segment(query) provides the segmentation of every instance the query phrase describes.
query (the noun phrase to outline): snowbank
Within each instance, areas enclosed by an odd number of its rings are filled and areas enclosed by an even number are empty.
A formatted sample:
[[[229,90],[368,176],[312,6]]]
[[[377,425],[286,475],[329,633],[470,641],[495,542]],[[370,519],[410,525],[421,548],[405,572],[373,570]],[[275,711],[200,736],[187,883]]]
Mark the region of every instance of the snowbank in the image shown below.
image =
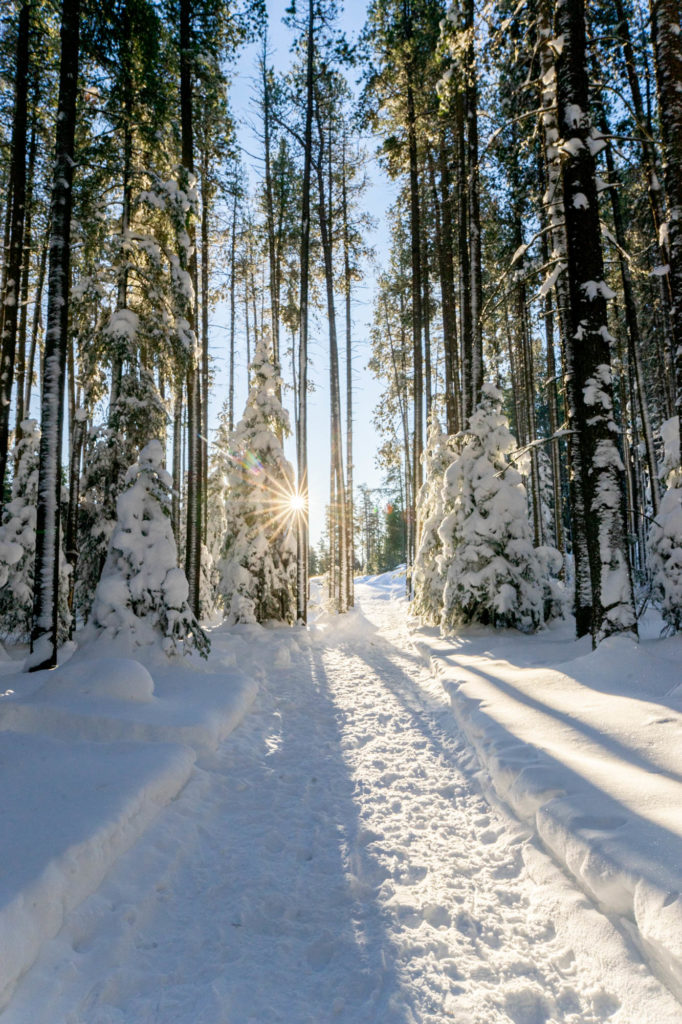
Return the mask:
[[[67,913],[97,888],[113,862],[132,845],[157,814],[186,784],[195,758],[190,749],[171,745],[107,744],[105,750],[99,744],[58,740],[45,736],[4,732],[0,738],[3,785],[0,789],[0,817],[3,823],[0,847],[0,1008],[8,1001],[13,985],[35,960],[41,943],[57,934]]]
[[[248,641],[217,629],[210,667],[196,658],[145,664],[119,655],[95,656],[103,647],[95,645],[78,653],[55,672],[20,673],[18,662],[3,665],[0,699],[0,760],[3,782],[0,792],[0,968],[0,1008],[7,1003],[17,979],[33,964],[42,943],[57,934],[67,913],[95,890],[115,861],[138,839],[163,807],[177,796],[189,779],[197,756],[212,749],[239,724],[258,690],[257,669],[246,675],[234,666],[238,660],[247,663]]]
[[[681,638],[636,643],[626,638],[609,638],[594,653],[572,640],[565,624],[532,637],[474,627],[453,638],[438,638],[433,630],[417,630],[415,643],[445,687],[456,717],[492,784],[491,796],[500,800],[533,829],[547,849],[606,913],[616,914],[650,963],[678,997],[682,996],[682,793],[682,695],[676,690],[682,653]]]

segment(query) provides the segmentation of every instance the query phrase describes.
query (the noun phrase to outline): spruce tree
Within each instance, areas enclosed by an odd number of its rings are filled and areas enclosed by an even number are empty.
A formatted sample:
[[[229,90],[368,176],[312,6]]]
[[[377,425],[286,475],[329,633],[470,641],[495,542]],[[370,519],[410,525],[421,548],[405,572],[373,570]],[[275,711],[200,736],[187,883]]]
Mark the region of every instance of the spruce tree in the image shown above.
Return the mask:
[[[244,413],[230,440],[231,458],[228,474],[227,529],[223,554],[219,567],[221,575],[221,589],[228,623],[269,621],[293,622],[296,614],[296,552],[295,515],[291,502],[295,492],[293,469],[284,454],[280,437],[289,433],[289,420],[277,397],[280,380],[272,363],[270,342],[264,336],[259,340],[250,370],[251,388]]]
[[[442,522],[439,533],[443,548],[438,567],[445,581],[441,621],[442,629],[449,630],[461,624],[475,622],[532,631],[542,623],[544,588],[541,564],[533,547],[526,492],[519,473],[506,458],[516,447],[516,442],[509,430],[506,417],[502,412],[502,395],[493,384],[483,385],[481,401],[470,419],[468,432],[470,436],[460,455],[446,471],[442,501],[453,509]]]
[[[420,543],[415,560],[413,576],[413,587],[414,593],[412,610],[426,625],[437,625],[440,621],[442,609],[444,580],[442,575],[440,558],[442,547],[439,529],[443,519],[443,482],[445,473],[455,458],[454,440],[443,433],[438,419],[434,416],[431,421],[427,445],[424,455],[424,468],[425,480],[420,490],[417,501],[417,515],[422,527]]]
[[[184,571],[178,567],[177,549],[170,521],[171,477],[163,467],[164,451],[159,440],[153,440],[143,448],[136,463],[128,471],[125,490],[117,498],[117,522],[111,538],[106,562],[96,590],[87,635],[91,638],[121,639],[129,648],[158,646],[168,655],[195,650],[205,658],[211,645],[188,605],[188,583]]]
[[[38,491],[38,470],[40,431],[35,420],[29,419],[21,422],[21,438],[16,445],[12,454],[15,471],[12,482],[11,499],[4,507],[0,532],[0,638],[11,643],[29,643],[32,623],[36,534],[36,511]],[[68,605],[69,583],[69,568],[60,543],[59,554],[58,623],[58,638],[61,644],[68,636],[71,624],[71,616]]]

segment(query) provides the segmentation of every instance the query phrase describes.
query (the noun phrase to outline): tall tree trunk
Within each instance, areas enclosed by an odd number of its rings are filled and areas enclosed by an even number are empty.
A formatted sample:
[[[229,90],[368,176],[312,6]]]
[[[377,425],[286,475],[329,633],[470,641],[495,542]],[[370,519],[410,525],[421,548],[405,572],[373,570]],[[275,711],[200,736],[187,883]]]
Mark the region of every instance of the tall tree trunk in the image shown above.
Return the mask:
[[[618,430],[613,420],[613,393],[606,302],[610,294],[605,284],[594,159],[589,145],[594,139],[588,116],[588,86],[585,62],[585,0],[565,0],[556,11],[556,32],[565,41],[556,65],[559,128],[563,133],[563,185],[571,327],[569,345],[573,353],[570,361],[575,375],[575,407],[572,427],[577,431],[585,504],[585,528],[592,586],[593,621],[591,630],[594,644],[614,632],[637,631],[626,539],[623,465],[613,436]]]
[[[175,391],[173,411],[173,434],[172,467],[173,487],[171,509],[171,522],[175,539],[179,551],[181,544],[181,502],[183,487],[182,458],[183,406],[183,387],[182,382],[179,378],[175,384]]]
[[[206,544],[208,524],[208,507],[207,502],[208,480],[208,412],[209,378],[209,294],[210,260],[209,225],[212,193],[210,178],[208,141],[205,140],[202,155],[201,204],[201,393],[202,397],[201,414],[201,468],[202,520],[201,543]]]
[[[435,169],[433,172],[434,209],[437,234],[440,225],[440,247],[437,242],[441,296],[446,376],[445,386],[447,429],[449,434],[457,433],[462,427],[460,399],[461,395],[454,273],[454,260],[453,201],[449,163],[444,134],[441,134],[439,146],[439,196],[435,182]]]
[[[81,456],[85,433],[85,415],[78,409],[75,382],[75,348],[73,339],[70,338],[68,356],[69,423],[70,438],[68,503],[64,536],[64,554],[70,568],[68,607],[72,610],[76,579],[78,556],[78,517]]]
[[[347,538],[346,544],[348,568],[347,573],[348,607],[354,607],[354,582],[355,560],[354,530],[353,461],[353,395],[352,372],[352,315],[351,298],[352,278],[350,256],[349,214],[348,207],[346,147],[347,141],[344,131],[342,155],[342,213],[344,276],[346,353],[346,531]]]
[[[628,17],[625,12],[622,0],[613,0],[618,21],[616,29],[621,46],[637,128],[639,134],[644,167],[646,171],[647,186],[654,238],[658,249],[659,265],[666,266],[670,264],[669,243],[664,229],[665,219],[663,192],[657,171],[657,158],[649,127],[650,121],[645,110],[630,32]],[[673,346],[671,331],[672,284],[670,274],[657,276],[661,300],[661,321],[666,372],[662,381],[666,398],[667,416],[671,416],[674,403],[674,386],[672,360]]]
[[[236,192],[233,201],[230,255],[230,316],[229,339],[229,375],[228,398],[228,424],[229,434],[233,432],[235,424],[234,415],[235,352],[236,289],[236,239],[237,217],[237,197]]]
[[[628,355],[636,384],[636,388],[632,395],[632,415],[635,419],[635,398],[636,398],[645,445],[650,484],[651,503],[654,516],[658,514],[660,503],[660,494],[657,467],[651,422],[644,382],[641,354],[642,342],[639,326],[636,303],[627,253],[625,225],[620,198],[620,181],[614,163],[611,147],[606,148],[606,160],[609,177],[609,192],[623,293],[625,318],[628,334]],[[598,107],[600,119],[600,129],[606,137],[609,133],[604,105],[599,97]]]
[[[318,183],[318,215],[324,265],[330,360],[331,469],[330,520],[330,596],[338,611],[344,613],[347,609],[347,598],[346,507],[342,444],[339,362],[334,286],[333,228],[331,218],[332,196],[331,154],[332,141],[330,129],[325,135],[318,108],[316,116],[319,136],[319,157],[316,163]],[[330,159],[329,172],[325,183],[323,163],[326,151]]]
[[[32,214],[35,168],[37,152],[37,109],[40,97],[39,76],[36,72],[33,77],[32,108],[33,112],[29,148],[26,193],[26,209],[20,292],[20,311],[15,378],[16,382],[15,399],[16,412],[15,417],[15,438],[19,441],[21,434],[21,425],[26,417],[25,404],[26,376],[26,350],[28,319],[28,302],[33,235],[32,226]]]
[[[472,344],[471,377],[471,410],[475,409],[480,399],[483,381],[482,310],[481,231],[480,222],[480,188],[478,154],[477,74],[474,41],[474,0],[466,0],[465,11],[468,38],[467,53],[467,83],[465,97],[467,144],[467,211],[469,231],[471,285],[470,289]]]
[[[192,282],[194,294],[187,304],[186,314],[190,331],[194,338],[194,350],[188,355],[187,384],[188,439],[186,537],[185,567],[189,588],[188,604],[198,618],[200,611],[201,532],[202,523],[201,452],[201,395],[198,347],[196,339],[197,264],[194,219],[190,210],[187,226],[190,251],[188,271]],[[180,0],[179,38],[180,48],[180,98],[183,186],[186,190],[194,174],[193,110],[191,60],[191,0]]]
[[[45,240],[42,245],[38,276],[35,289],[30,346],[26,369],[24,406],[26,419],[30,416],[31,399],[34,376],[35,358],[39,342],[39,335],[42,328],[42,296],[46,274],[49,239],[51,229],[49,221]]]
[[[303,623],[307,623],[308,551],[308,532],[307,411],[308,328],[311,170],[314,68],[314,27],[315,11],[314,0],[309,0],[308,5],[306,63],[306,104],[305,117],[302,192],[300,255],[299,352],[298,395],[297,470],[298,490],[305,502],[304,509],[297,518],[297,619]]]
[[[559,427],[557,375],[554,341],[554,319],[551,290],[548,290],[544,298],[544,319],[546,351],[546,371],[547,375],[546,386],[550,434],[552,438],[550,450],[552,468],[554,543],[563,556],[565,552],[562,509],[561,462],[560,442],[557,434]],[[546,234],[544,231],[541,239],[543,264],[547,265],[549,253]],[[544,181],[544,160],[540,160],[540,177]]]
[[[122,264],[119,271],[117,305],[118,310],[126,309],[128,304],[129,252],[129,240],[131,205],[132,150],[133,144],[132,122],[133,92],[129,54],[131,35],[131,27],[128,4],[124,2],[121,13],[122,29],[122,44],[120,52],[122,66],[123,86],[122,104],[123,144],[122,204],[121,217],[121,250]],[[117,344],[112,361],[109,407],[109,420],[111,425],[118,403],[123,373],[124,353]],[[114,486],[117,469],[113,463],[110,485]]]
[[[665,189],[668,206],[667,231],[669,267],[667,276],[671,294],[670,320],[671,324],[674,367],[675,412],[679,417],[679,426],[682,431],[682,41],[680,29],[680,9],[678,0],[650,0],[651,30],[655,62],[659,115],[663,148]],[[680,461],[682,469],[682,443],[680,449]]]
[[[573,428],[576,414],[576,382],[571,334],[570,300],[567,273],[568,260],[563,188],[561,170],[560,135],[556,106],[557,100],[555,55],[552,46],[548,0],[543,0],[541,7],[541,36],[544,42],[540,50],[542,78],[541,113],[547,174],[547,188],[544,205],[551,238],[552,259],[556,263],[554,289],[558,319],[564,383],[566,416],[569,427]],[[586,498],[583,490],[582,453],[577,434],[571,428],[567,446],[570,500],[570,523],[575,582],[574,610],[577,637],[590,633],[593,617],[590,566],[587,550],[586,523]]]
[[[32,655],[28,663],[30,670],[52,668],[57,664],[61,465],[64,410],[64,391],[68,330],[74,152],[79,61],[79,24],[80,0],[62,0],[60,75],[54,170],[51,205],[51,228],[48,283],[47,323],[41,409],[41,428],[36,533],[36,551],[33,618],[31,642]]]
[[[456,101],[457,174],[458,200],[458,239],[459,273],[460,336],[462,349],[461,358],[461,380],[462,428],[466,429],[469,418],[473,412],[472,401],[472,368],[474,343],[471,316],[471,270],[468,229],[469,222],[468,211],[466,132],[464,96],[459,92]]]
[[[261,60],[263,128],[266,222],[268,249],[270,308],[273,360],[278,380],[276,396],[280,404],[282,399],[280,378],[281,372],[280,342],[279,285],[279,274],[274,207],[274,197],[272,175],[271,152],[271,88],[267,65],[267,34],[264,34]]]
[[[24,251],[24,227],[26,208],[27,81],[28,81],[29,26],[30,3],[24,0],[19,13],[15,69],[15,98],[12,129],[11,154],[12,167],[11,174],[13,186],[11,228],[7,261],[7,270],[2,297],[3,317],[0,362],[0,511],[3,503],[5,475],[8,455],[10,414],[17,336],[18,315],[21,289],[21,274]]]

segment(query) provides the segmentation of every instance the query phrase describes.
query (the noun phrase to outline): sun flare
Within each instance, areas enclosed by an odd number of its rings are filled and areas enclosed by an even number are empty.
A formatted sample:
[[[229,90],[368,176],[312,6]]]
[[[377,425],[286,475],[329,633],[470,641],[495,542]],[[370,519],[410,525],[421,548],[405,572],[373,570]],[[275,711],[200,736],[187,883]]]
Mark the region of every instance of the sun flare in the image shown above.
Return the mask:
[[[288,502],[290,510],[296,513],[304,511],[306,504],[305,495],[298,493],[294,493],[289,497]]]

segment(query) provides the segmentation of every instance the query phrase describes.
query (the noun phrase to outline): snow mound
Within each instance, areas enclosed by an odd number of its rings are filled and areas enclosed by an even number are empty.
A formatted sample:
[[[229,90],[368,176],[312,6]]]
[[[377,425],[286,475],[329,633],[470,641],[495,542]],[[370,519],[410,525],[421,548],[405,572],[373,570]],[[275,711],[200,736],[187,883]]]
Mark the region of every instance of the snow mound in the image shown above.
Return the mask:
[[[154,681],[149,671],[140,662],[130,658],[120,657],[107,657],[68,662],[68,667],[60,668],[50,675],[46,687],[49,691],[81,697],[93,697],[116,700],[146,703],[152,701],[154,694]]]
[[[679,751],[682,740],[682,703],[677,683],[682,646],[678,643],[678,659],[671,659],[670,640],[636,643],[629,638],[612,636],[587,655],[571,658],[571,645],[557,642],[557,635],[540,634],[516,644],[508,637],[468,630],[444,640],[423,629],[416,634],[417,646],[448,693],[455,718],[486,773],[489,799],[503,804],[532,828],[542,844],[604,912],[617,916],[645,957],[678,998],[682,997],[682,876],[679,853],[682,846],[682,775],[679,768]],[[574,641],[573,654],[581,649]]]
[[[110,746],[103,758],[101,745],[4,732],[0,736],[0,759],[3,765],[3,785],[0,789],[0,817],[4,823],[0,835],[0,1008],[8,1002],[17,979],[34,963],[43,942],[57,934],[68,912],[96,889],[113,863],[137,840],[164,806],[178,794],[190,776],[195,756],[189,749],[170,745],[119,744]]]

